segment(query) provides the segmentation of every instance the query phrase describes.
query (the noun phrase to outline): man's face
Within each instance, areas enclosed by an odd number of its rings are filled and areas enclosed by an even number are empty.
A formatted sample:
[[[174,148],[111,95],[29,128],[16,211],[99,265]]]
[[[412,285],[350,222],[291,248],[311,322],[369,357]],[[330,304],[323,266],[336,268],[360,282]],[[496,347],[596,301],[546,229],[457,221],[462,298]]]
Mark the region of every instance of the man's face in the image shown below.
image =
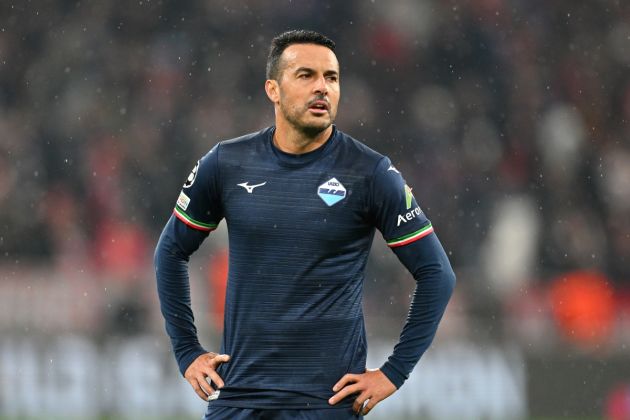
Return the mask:
[[[336,115],[340,94],[339,77],[339,65],[335,54],[328,48],[314,44],[294,44],[285,49],[280,60],[280,75],[278,83],[279,95],[278,103],[282,117],[298,130],[313,135],[325,130],[333,123]]]

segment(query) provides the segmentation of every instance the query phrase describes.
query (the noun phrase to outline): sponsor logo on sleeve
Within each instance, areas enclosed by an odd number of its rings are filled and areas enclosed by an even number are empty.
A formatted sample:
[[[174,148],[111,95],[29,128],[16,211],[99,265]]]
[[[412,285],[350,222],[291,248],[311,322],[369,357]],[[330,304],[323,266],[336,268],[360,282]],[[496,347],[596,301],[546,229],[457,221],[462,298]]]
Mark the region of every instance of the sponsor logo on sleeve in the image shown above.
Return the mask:
[[[195,166],[192,170],[188,177],[183,186],[183,188],[190,188],[193,184],[196,178],[199,166],[199,162],[198,160]]]
[[[403,214],[399,214],[397,217],[397,226],[399,226],[408,222],[414,219],[419,216],[423,213],[420,207],[418,206],[413,209]]]
[[[186,210],[190,202],[190,198],[182,191],[179,196],[177,200],[177,206],[179,206],[182,210]]]
[[[328,206],[332,206],[345,198],[347,192],[345,187],[334,177],[319,186],[317,191],[318,195]]]
[[[405,202],[405,207],[408,211],[403,214],[399,214],[397,217],[397,226],[404,224],[414,219],[422,214],[422,209],[418,206],[412,209],[411,208],[413,204],[414,198],[412,191],[412,188],[405,184],[404,186]]]
[[[405,184],[404,189],[405,193],[406,209],[408,210],[411,208],[412,204],[413,197],[412,190],[409,186]]]

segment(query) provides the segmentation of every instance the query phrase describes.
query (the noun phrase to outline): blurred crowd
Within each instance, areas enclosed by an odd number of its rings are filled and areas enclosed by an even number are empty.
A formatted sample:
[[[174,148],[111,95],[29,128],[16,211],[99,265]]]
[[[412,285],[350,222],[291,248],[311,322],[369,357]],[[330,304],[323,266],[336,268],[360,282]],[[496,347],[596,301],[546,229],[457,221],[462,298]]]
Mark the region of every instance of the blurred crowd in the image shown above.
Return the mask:
[[[265,61],[271,37],[288,28],[316,29],[336,40],[341,64],[342,97],[337,127],[392,158],[406,179],[448,251],[468,301],[460,304],[474,307],[474,302],[497,302],[505,311],[535,312],[538,305],[527,306],[523,291],[539,289],[577,273],[591,272],[616,311],[630,289],[630,5],[624,1],[519,0],[281,1],[213,2],[140,0],[134,2],[60,1],[1,3],[0,13],[0,266],[41,265],[61,270],[80,265],[118,279],[149,266],[155,241],[173,206],[180,187],[197,159],[219,141],[261,129],[273,122],[272,108],[263,92]],[[379,253],[367,279],[377,279],[367,302],[378,303],[377,292],[401,266]]]

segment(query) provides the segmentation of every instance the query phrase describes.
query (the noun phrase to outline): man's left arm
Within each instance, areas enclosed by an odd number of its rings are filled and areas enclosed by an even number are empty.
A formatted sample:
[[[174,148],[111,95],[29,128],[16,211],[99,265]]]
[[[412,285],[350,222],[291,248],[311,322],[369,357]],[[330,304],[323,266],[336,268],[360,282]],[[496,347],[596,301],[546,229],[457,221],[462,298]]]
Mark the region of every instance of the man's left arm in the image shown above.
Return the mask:
[[[352,394],[358,393],[353,408],[358,413],[363,406],[362,414],[367,414],[376,404],[389,396],[402,386],[421,357],[430,345],[436,333],[437,329],[455,285],[455,276],[445,252],[434,232],[425,237],[406,245],[394,248],[395,253],[403,264],[412,274],[417,283],[406,322],[401,332],[400,339],[393,352],[380,369],[369,370],[363,374],[347,374],[334,386],[333,391],[338,392],[329,400],[333,404]]]
[[[355,411],[367,414],[375,405],[395,392],[405,381],[433,340],[442,317],[455,285],[455,276],[447,256],[430,223],[418,205],[411,191],[400,174],[387,158],[383,158],[375,170],[370,204],[373,210],[375,224],[383,234],[389,245],[402,263],[413,276],[416,282],[416,286],[406,322],[400,335],[400,339],[393,352],[380,369],[368,369],[364,374],[347,374],[332,388],[336,394],[328,401],[333,405],[352,394],[358,394],[353,406]]]
[[[400,260],[413,276],[416,281],[416,286],[406,322],[401,333],[399,342],[395,347],[393,353],[380,369],[396,387],[400,388],[431,343],[434,337],[455,285],[455,275],[445,252],[435,233],[431,233],[427,236],[410,244],[398,247],[393,249]]]

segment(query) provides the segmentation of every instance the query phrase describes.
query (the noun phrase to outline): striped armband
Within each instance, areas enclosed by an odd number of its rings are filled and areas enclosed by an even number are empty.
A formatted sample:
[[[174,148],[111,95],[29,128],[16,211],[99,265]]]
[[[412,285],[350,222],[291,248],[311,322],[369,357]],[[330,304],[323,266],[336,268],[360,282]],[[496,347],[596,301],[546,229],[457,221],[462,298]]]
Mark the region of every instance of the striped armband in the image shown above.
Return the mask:
[[[194,219],[189,216],[178,206],[176,206],[173,211],[174,214],[177,218],[188,226],[194,229],[206,232],[214,231],[217,227],[217,224],[210,224],[201,222]]]
[[[429,224],[420,229],[416,231],[392,240],[387,240],[387,245],[391,248],[402,246],[416,241],[428,235],[434,231],[431,222]]]

